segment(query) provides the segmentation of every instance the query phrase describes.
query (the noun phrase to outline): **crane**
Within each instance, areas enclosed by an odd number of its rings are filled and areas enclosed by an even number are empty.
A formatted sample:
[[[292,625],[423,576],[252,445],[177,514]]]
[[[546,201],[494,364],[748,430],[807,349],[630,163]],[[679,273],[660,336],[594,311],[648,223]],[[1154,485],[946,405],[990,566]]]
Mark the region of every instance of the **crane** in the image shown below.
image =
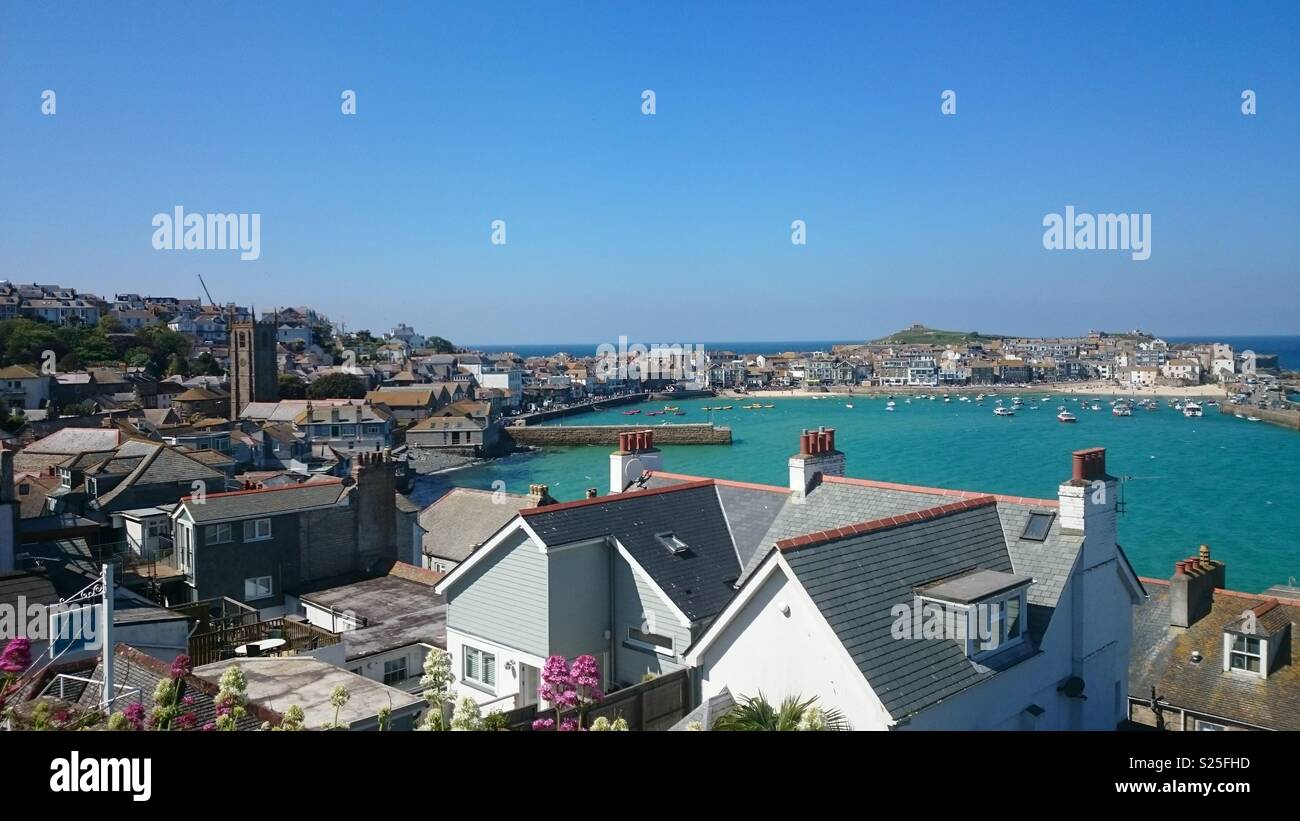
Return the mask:
[[[216,304],[211,295],[200,273],[197,276],[210,303],[214,307],[216,307]]]

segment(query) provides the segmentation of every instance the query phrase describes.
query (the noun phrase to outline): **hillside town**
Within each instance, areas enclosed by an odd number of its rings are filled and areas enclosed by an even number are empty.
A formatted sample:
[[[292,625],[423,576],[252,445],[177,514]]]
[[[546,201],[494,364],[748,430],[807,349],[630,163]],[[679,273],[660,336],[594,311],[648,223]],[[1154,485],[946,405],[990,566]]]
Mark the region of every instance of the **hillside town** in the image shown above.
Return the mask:
[[[424,506],[411,495],[416,477],[511,453],[527,424],[554,414],[643,397],[772,391],[939,390],[1008,385],[1259,388],[1263,404],[1283,376],[1275,357],[1218,343],[1173,344],[1140,332],[1043,339],[951,335],[915,325],[892,338],[824,351],[749,352],[620,346],[615,368],[604,352],[534,356],[468,351],[400,324],[387,333],[346,332],[309,306],[263,310],[190,298],[114,294],[112,300],[62,286],[1,283],[0,609],[25,616],[100,589],[109,637],[106,653],[56,635],[9,635],[2,702],[7,726],[134,726],[162,685],[188,693],[190,709],[162,713],[169,728],[528,729],[603,726],[648,730],[726,728],[757,693],[794,694],[819,701],[805,718],[814,729],[1112,729],[1129,724],[1170,729],[1300,729],[1300,670],[1289,648],[1300,592],[1284,585],[1257,595],[1229,591],[1225,566],[1203,545],[1165,579],[1140,579],[1117,542],[1115,481],[1102,448],[1060,454],[1058,497],[1039,499],[856,479],[830,428],[791,433],[788,486],[672,472],[651,428],[624,427],[610,456],[610,485],[560,503],[539,483],[525,495],[456,486]],[[1244,674],[1262,682],[1255,696],[1228,700],[1217,695]],[[1175,662],[1192,643],[1205,661],[1192,672]],[[953,636],[928,632],[934,621],[965,626]],[[566,685],[585,695],[576,700],[546,694]]]

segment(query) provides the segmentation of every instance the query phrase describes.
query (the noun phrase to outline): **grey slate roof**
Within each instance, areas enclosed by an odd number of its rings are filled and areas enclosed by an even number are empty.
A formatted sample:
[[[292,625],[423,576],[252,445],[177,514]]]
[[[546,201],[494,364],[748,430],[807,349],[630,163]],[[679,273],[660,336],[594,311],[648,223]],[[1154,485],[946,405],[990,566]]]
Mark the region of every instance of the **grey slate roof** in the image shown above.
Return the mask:
[[[418,523],[425,532],[422,538],[423,554],[458,562],[465,560],[475,548],[482,544],[512,519],[519,510],[529,506],[528,496],[504,493],[497,497],[494,492],[463,488],[454,488],[420,512]]]
[[[182,505],[196,524],[282,514],[310,508],[324,507],[337,503],[344,489],[340,480],[304,483],[275,488],[208,495],[202,504],[190,499],[183,500]]]
[[[893,605],[912,604],[914,586],[979,567],[1009,573],[1014,570],[994,505],[986,506],[821,544],[784,550],[783,556],[891,716],[900,719],[979,682],[1032,653],[1033,639],[992,658],[986,666],[968,659],[957,641],[949,639],[895,640],[891,634]]]
[[[184,485],[197,480],[219,480],[225,478],[222,473],[192,458],[185,453],[172,447],[155,443],[132,440],[119,447],[114,461],[138,456],[143,457],[122,482],[97,499],[100,509],[108,509],[117,498],[133,487],[145,485],[168,484]]]
[[[714,617],[734,594],[733,585],[742,569],[713,483],[697,483],[663,491],[643,491],[602,498],[598,504],[568,504],[525,510],[526,522],[547,545],[554,546],[610,536],[618,540],[680,610],[692,621]],[[688,545],[687,551],[675,555],[656,538],[657,533],[671,532]]]
[[[346,583],[299,594],[300,600],[342,612],[349,611],[367,620],[367,626],[346,631],[343,635],[347,661],[421,642],[445,649],[446,598],[435,593],[431,585],[391,575],[386,575]]]

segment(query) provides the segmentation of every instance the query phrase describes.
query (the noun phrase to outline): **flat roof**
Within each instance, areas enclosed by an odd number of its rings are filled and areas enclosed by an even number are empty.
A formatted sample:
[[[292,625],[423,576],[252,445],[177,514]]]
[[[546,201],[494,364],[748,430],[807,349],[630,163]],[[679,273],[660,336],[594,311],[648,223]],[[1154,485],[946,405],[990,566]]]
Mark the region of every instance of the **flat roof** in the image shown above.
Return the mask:
[[[917,594],[926,598],[962,604],[976,602],[1033,582],[1032,576],[985,569],[978,569],[973,571],[914,588]]]
[[[217,684],[223,672],[231,665],[238,665],[246,678],[248,700],[283,714],[295,704],[305,712],[304,728],[318,729],[324,724],[334,721],[335,709],[330,703],[331,691],[340,684],[348,690],[350,698],[338,711],[338,721],[347,724],[374,719],[382,708],[391,707],[394,713],[424,702],[420,697],[355,674],[314,657],[300,655],[285,657],[264,657],[222,661],[194,668],[193,675]]]

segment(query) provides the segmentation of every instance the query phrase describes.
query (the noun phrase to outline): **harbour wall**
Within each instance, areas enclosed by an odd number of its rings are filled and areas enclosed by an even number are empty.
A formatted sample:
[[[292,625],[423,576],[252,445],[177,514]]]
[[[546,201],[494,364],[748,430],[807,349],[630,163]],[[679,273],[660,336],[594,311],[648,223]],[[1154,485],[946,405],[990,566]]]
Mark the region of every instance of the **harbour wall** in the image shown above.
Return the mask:
[[[1219,407],[1221,413],[1232,415],[1238,414],[1255,416],[1264,421],[1293,430],[1300,431],[1300,411],[1265,409],[1221,403]]]
[[[640,425],[634,424],[565,426],[533,426],[509,428],[504,432],[519,446],[540,446],[617,445],[619,433],[647,430],[653,430],[655,445],[729,445],[732,441],[731,427],[691,423],[678,424]]]

